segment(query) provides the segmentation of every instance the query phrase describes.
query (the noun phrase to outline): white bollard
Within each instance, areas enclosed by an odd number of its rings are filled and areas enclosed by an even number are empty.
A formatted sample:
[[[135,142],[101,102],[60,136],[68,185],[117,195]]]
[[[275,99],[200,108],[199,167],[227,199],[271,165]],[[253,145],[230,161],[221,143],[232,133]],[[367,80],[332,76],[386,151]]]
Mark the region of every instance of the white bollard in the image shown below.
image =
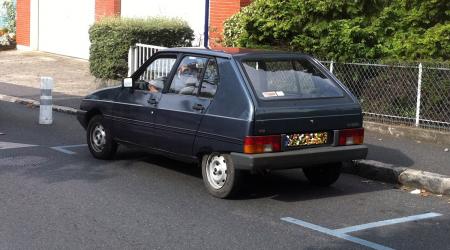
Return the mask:
[[[53,120],[52,117],[52,94],[53,82],[53,78],[49,77],[41,77],[41,88],[40,105],[39,124],[52,124]]]

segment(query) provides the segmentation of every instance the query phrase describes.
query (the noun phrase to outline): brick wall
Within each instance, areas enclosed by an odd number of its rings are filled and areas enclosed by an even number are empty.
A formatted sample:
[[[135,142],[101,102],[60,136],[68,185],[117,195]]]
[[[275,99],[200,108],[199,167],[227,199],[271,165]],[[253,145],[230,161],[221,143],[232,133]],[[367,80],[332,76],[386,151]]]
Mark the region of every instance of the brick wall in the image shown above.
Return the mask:
[[[102,17],[109,16],[120,16],[121,8],[121,0],[95,0],[95,17],[96,21],[100,20]]]
[[[210,0],[210,12],[209,35],[209,46],[212,48],[220,48],[223,37],[223,22],[233,15],[239,12],[241,8],[246,6],[251,3],[252,0]]]
[[[30,44],[30,0],[17,0],[16,5],[16,41],[18,45],[29,46]]]

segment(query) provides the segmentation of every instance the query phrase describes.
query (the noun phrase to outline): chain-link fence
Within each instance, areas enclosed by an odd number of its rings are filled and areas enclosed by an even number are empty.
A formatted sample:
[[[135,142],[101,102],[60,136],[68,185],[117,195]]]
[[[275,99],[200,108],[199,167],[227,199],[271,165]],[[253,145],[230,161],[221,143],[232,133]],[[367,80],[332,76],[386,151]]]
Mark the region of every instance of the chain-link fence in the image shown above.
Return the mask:
[[[450,65],[426,63],[393,63],[385,64],[376,62],[340,63],[329,61],[322,61],[323,64],[330,69],[334,75],[350,89],[360,101],[365,115],[365,120],[394,124],[399,124],[437,129],[438,130],[450,131]]]

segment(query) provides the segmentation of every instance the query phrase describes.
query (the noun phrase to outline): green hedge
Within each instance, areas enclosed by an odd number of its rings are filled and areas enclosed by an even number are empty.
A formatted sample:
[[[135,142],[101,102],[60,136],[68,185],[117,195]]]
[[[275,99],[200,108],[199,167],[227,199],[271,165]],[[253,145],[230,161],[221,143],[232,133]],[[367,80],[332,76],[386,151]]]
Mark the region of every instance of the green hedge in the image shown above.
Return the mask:
[[[129,47],[137,43],[141,43],[169,47],[175,47],[190,46],[194,37],[193,31],[186,22],[179,19],[163,18],[156,18],[140,19],[118,18],[105,18],[95,24],[90,28],[89,32],[91,44],[90,51],[90,68],[91,74],[98,78],[105,79],[117,79],[126,76],[128,69],[128,65],[127,60]]]
[[[224,44],[228,46],[247,47],[265,47],[272,46],[283,49],[301,51],[322,58],[345,61],[350,61],[357,58],[376,59],[382,59],[386,58],[408,60],[436,59],[445,61],[450,59],[450,0],[357,0],[347,1],[325,0],[255,0],[250,4],[224,23]]]

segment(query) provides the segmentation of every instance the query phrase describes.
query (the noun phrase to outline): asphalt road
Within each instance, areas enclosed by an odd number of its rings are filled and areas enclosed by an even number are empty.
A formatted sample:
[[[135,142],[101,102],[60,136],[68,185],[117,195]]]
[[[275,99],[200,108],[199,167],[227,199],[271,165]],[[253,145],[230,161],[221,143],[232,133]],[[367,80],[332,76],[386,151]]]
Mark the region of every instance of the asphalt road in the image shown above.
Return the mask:
[[[432,212],[442,214],[436,217],[355,231],[347,234],[386,247],[398,249],[448,249],[450,244],[450,197],[426,196],[414,195],[388,184],[366,180],[355,176],[344,175],[330,188],[319,188],[309,185],[299,170],[281,171],[265,176],[250,176],[240,197],[233,200],[222,200],[211,197],[204,189],[199,168],[133,149],[121,149],[114,161],[99,161],[91,157],[86,146],[66,147],[64,146],[85,144],[85,132],[73,116],[54,112],[54,124],[49,126],[37,125],[38,110],[15,104],[0,102],[0,143],[0,249],[367,249],[364,242],[360,244],[336,237],[334,229]],[[281,220],[287,216],[330,229],[328,234]],[[64,153],[51,148],[62,147],[74,154]]]

